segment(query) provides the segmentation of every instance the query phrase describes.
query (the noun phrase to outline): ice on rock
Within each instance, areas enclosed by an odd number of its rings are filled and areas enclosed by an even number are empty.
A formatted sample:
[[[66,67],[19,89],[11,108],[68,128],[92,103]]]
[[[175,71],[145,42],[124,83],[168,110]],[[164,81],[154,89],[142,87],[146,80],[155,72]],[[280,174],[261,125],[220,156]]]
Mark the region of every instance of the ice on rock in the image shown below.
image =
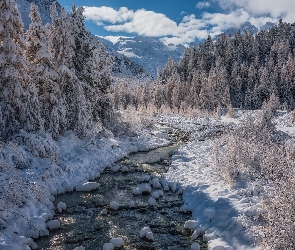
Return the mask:
[[[191,230],[196,228],[198,226],[198,222],[194,220],[189,220],[185,222],[184,227]]]
[[[104,208],[105,209],[102,209],[100,213],[102,214],[100,215],[107,215],[108,214],[108,210]]]
[[[103,246],[103,250],[114,250],[114,245],[111,243],[105,243]]]
[[[151,196],[148,200],[148,204],[151,206],[155,206],[156,204],[156,200],[152,197]]]
[[[155,199],[159,199],[159,193],[155,191],[152,193],[152,197]]]
[[[114,210],[118,210],[119,208],[119,203],[115,201],[111,201],[109,205],[110,208]]]
[[[51,220],[47,222],[46,225],[49,229],[55,229],[60,227],[60,222],[57,220]]]
[[[135,206],[135,205],[134,201],[129,201],[128,205],[130,208],[134,208]]]
[[[122,246],[124,246],[124,240],[122,238],[118,237],[119,238],[113,238],[110,240],[110,244],[111,242],[114,246],[114,247],[118,248]]]
[[[60,213],[64,210],[66,210],[66,204],[63,202],[59,202],[57,205],[57,209]]]
[[[191,245],[191,250],[200,250],[200,247],[199,243],[195,242]]]
[[[79,185],[76,187],[76,191],[79,191],[84,192],[94,190],[99,188],[100,186],[100,184],[96,182],[87,182],[81,185]]]
[[[150,176],[146,174],[142,175],[141,175],[139,180],[143,182],[149,182],[150,180]]]
[[[149,227],[145,227],[141,229],[140,232],[140,238],[142,238],[146,237],[147,233],[151,232],[152,233],[151,229]]]
[[[120,166],[119,165],[115,165],[111,167],[111,171],[114,172],[118,172],[120,170]]]
[[[77,247],[73,250],[85,250],[85,247],[81,246],[79,247]]]
[[[151,241],[154,241],[154,237],[152,232],[147,232],[146,237],[145,235],[146,239],[147,239]]]

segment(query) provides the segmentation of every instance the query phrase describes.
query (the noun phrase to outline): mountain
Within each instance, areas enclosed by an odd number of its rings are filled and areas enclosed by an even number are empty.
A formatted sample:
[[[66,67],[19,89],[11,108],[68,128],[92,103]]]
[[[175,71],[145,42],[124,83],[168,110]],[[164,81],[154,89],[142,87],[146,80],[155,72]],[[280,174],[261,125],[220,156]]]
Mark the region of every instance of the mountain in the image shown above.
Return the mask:
[[[109,42],[110,47],[115,51],[122,55],[124,55],[131,59],[140,65],[142,65],[145,70],[150,73],[153,77],[157,77],[157,72],[163,68],[166,64],[169,57],[171,57],[178,62],[182,57],[185,47],[182,45],[178,45],[176,46],[172,44],[166,45],[162,42],[156,38],[137,36],[132,38],[121,37],[113,44]]]
[[[137,63],[130,58],[126,56],[123,54],[119,53],[113,48],[113,44],[109,41],[101,37],[95,36],[95,38],[104,44],[107,53],[111,55],[113,58],[113,69],[112,67],[113,76],[119,78],[127,78],[135,80],[148,80],[148,81],[153,79],[153,77],[147,70],[143,68],[143,66]]]

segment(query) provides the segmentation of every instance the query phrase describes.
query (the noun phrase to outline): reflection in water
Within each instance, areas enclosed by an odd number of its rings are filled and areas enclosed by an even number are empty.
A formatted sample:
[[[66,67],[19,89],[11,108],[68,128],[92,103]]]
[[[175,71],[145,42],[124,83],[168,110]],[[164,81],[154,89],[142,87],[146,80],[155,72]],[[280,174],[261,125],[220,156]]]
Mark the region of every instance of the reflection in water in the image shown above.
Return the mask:
[[[151,174],[158,176],[167,171],[169,158],[173,152],[177,149],[177,145],[174,145],[146,152],[142,152],[134,154],[118,163],[128,167],[128,173],[112,173],[106,169],[105,173],[97,180],[101,185],[99,190],[85,193],[81,192],[66,193],[57,197],[55,202],[56,204],[61,201],[67,203],[67,210],[62,213],[59,213],[54,217],[61,222],[61,228],[50,232],[50,236],[41,238],[37,241],[38,249],[71,250],[78,246],[84,246],[86,250],[97,249],[102,249],[103,244],[107,242],[114,237],[120,237],[124,239],[125,245],[125,249],[129,250],[138,249],[160,249],[179,250],[190,249],[191,242],[188,233],[183,227],[184,222],[190,218],[190,215],[180,213],[179,208],[183,203],[181,195],[176,194],[170,191],[164,192],[164,196],[157,200],[156,208],[148,205],[148,200],[151,195],[145,195],[133,196],[132,189],[138,186],[141,174]],[[147,241],[139,237],[139,231],[145,226],[149,226],[154,234],[154,242]],[[110,212],[106,215],[101,215],[102,209],[107,208],[109,203],[114,200],[120,204],[119,210],[115,211],[107,210]],[[136,203],[134,208],[129,208],[128,203],[132,200]]]

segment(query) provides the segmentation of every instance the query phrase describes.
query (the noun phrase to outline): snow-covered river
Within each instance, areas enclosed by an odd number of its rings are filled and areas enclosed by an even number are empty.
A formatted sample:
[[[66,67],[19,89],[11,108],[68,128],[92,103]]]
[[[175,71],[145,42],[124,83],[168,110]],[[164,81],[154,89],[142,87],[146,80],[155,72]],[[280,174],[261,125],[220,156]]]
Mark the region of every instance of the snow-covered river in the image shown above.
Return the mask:
[[[179,146],[178,143],[170,146],[160,148],[146,152],[140,152],[131,155],[114,166],[106,169],[104,173],[96,181],[100,183],[100,188],[94,191],[66,193],[57,197],[54,203],[64,202],[68,205],[66,211],[56,214],[55,218],[61,222],[61,228],[50,232],[50,236],[41,238],[37,241],[38,249],[67,249],[72,250],[79,246],[83,246],[86,249],[102,249],[104,244],[108,242],[113,238],[120,237],[124,240],[125,248],[129,250],[134,249],[178,249],[191,249],[192,242],[190,238],[191,232],[184,228],[184,223],[191,218],[191,213],[180,213],[180,208],[183,203],[181,190],[177,193],[170,191],[165,191],[165,183],[162,182],[161,175],[168,171],[171,156]],[[151,241],[144,238],[140,238],[140,230],[144,227],[149,227],[153,234],[155,240]],[[118,210],[110,209],[109,203],[114,200],[120,204]],[[206,249],[206,243],[202,242],[200,237],[201,249]],[[149,191],[139,195],[133,195],[139,191]],[[142,187],[147,187],[147,184],[152,190],[143,190]],[[120,165],[121,172],[118,170]],[[154,196],[154,200],[150,198]],[[139,187],[136,192],[136,187]]]

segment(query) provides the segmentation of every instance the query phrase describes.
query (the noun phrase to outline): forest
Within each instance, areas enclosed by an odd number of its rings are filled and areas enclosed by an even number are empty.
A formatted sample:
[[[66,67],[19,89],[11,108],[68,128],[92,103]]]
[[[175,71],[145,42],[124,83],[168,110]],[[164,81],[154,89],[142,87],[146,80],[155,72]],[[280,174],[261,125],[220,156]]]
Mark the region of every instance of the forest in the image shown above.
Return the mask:
[[[238,31],[234,36],[223,34],[213,38],[209,37],[202,43],[186,48],[181,60],[177,62],[170,58],[153,82],[134,81],[112,77],[113,58],[106,51],[104,46],[86,28],[84,22],[83,7],[73,6],[70,14],[63,8],[58,12],[55,3],[50,8],[51,24],[43,25],[37,5],[32,4],[30,13],[31,23],[26,31],[14,0],[5,0],[0,3],[0,249],[38,249],[33,240],[49,235],[49,230],[55,227],[54,216],[66,209],[65,204],[55,208],[54,200],[57,195],[79,191],[91,191],[90,185],[98,189],[100,184],[96,182],[105,169],[109,172],[126,174],[130,169],[118,167],[117,162],[128,157],[133,152],[140,152],[168,146],[181,139],[182,145],[171,153],[169,161],[161,159],[157,162],[171,167],[162,177],[155,174],[141,176],[141,182],[149,181],[133,189],[133,195],[139,195],[143,192],[152,193],[156,198],[150,197],[147,207],[153,212],[158,210],[156,204],[165,191],[183,195],[184,203],[178,210],[185,213],[189,212],[195,220],[185,224],[193,249],[198,249],[201,240],[210,246],[223,239],[219,249],[280,249],[295,249],[294,225],[295,221],[294,203],[295,197],[294,172],[295,168],[294,125],[295,91],[295,25],[280,21],[268,30],[262,30],[255,34]],[[206,193],[202,191],[217,184],[219,197],[211,190]],[[191,201],[207,195],[210,199],[198,200],[203,210]],[[113,209],[109,206],[100,211],[106,215]],[[231,205],[229,212],[223,212],[224,204]],[[149,228],[149,241],[155,238]],[[118,209],[120,205],[115,201],[110,202]],[[219,223],[219,216],[226,222]],[[199,222],[198,226],[187,226]],[[136,204],[131,200],[132,209]],[[142,191],[138,187],[143,187],[147,189]],[[227,218],[232,211],[233,217]],[[192,192],[197,187],[201,189]]]

